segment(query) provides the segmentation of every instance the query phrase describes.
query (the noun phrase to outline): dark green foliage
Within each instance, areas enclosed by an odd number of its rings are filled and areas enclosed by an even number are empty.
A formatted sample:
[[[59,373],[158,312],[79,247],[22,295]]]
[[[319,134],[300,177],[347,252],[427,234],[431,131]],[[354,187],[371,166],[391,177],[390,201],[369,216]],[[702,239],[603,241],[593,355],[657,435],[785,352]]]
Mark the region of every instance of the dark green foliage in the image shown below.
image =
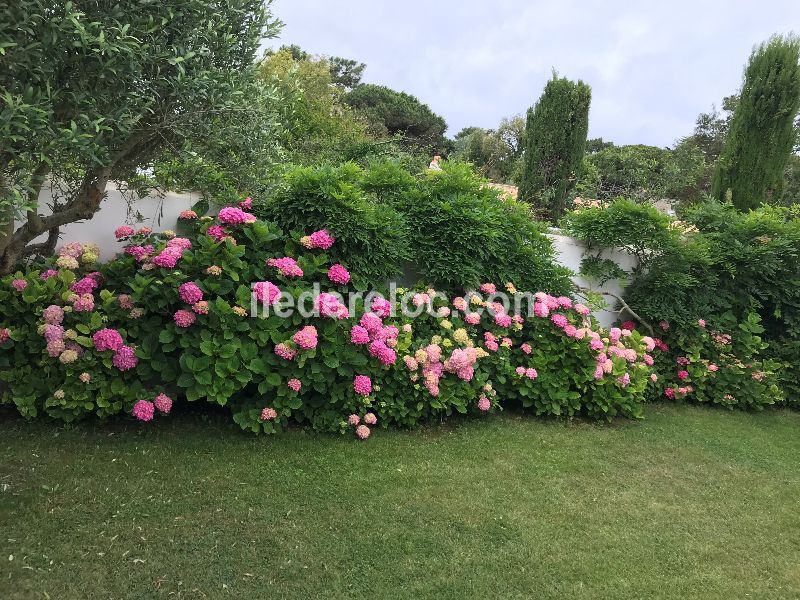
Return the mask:
[[[367,65],[354,60],[335,56],[327,59],[330,66],[332,83],[346,89],[351,89],[357,86],[360,82]]]
[[[800,104],[800,39],[789,37],[775,37],[760,45],[753,53],[746,69],[742,92],[731,122],[729,135],[717,165],[711,194],[721,202],[729,198],[739,210],[746,210],[780,198],[785,167],[796,141],[794,123]]]
[[[670,218],[648,204],[642,204],[624,199],[619,199],[604,207],[586,208],[568,213],[561,223],[564,231],[586,242],[590,250],[601,250],[607,248],[615,248],[623,250],[636,257],[640,266],[646,267],[648,259],[677,244],[677,233],[669,228]]]
[[[402,135],[409,146],[433,151],[442,146],[447,125],[442,117],[432,112],[430,108],[411,95],[393,90],[388,87],[370,84],[360,84],[344,96],[344,101],[364,115],[376,129],[384,131],[391,135]]]
[[[684,198],[694,196],[699,180],[707,169],[703,153],[697,148],[684,143],[673,150],[643,145],[609,146],[586,156],[582,176],[576,187],[576,192],[585,197],[604,199],[612,199],[620,196],[641,201],[655,200],[665,198]]]
[[[350,163],[340,167],[300,168],[289,173],[284,187],[266,202],[257,203],[253,212],[277,223],[287,231],[310,231],[327,227],[338,241],[330,251],[333,258],[346,264],[354,274],[374,282],[402,274],[405,261],[424,282],[451,289],[461,289],[488,281],[502,283],[510,281],[521,289],[563,294],[571,289],[567,270],[556,264],[551,241],[543,234],[544,227],[532,219],[528,207],[521,203],[499,199],[496,191],[488,188],[467,164],[445,163],[443,171],[416,178],[395,163],[382,162],[363,169]]]
[[[547,218],[558,219],[565,211],[569,195],[580,173],[581,163],[585,152],[589,110],[591,99],[591,88],[581,81],[576,82],[554,76],[547,84],[543,94],[535,106],[528,111],[525,140],[524,166],[519,188],[520,198],[532,204],[538,213]]]
[[[501,282],[511,281],[521,289],[546,291],[557,295],[569,292],[568,270],[555,264],[552,242],[544,234],[544,226],[534,221],[527,206],[514,201],[499,199],[496,191],[486,187],[467,164],[450,163],[445,165],[443,173],[430,173],[414,194],[406,196],[402,208],[414,230],[412,254],[416,268],[423,280],[453,288],[466,285],[475,286],[484,281]]]
[[[259,203],[253,208],[257,215],[277,223],[283,230],[309,233],[314,230],[327,229],[338,239],[330,252],[334,261],[346,263],[354,274],[371,282],[379,282],[402,272],[402,265],[408,257],[408,230],[405,218],[390,205],[380,202],[376,195],[360,187],[365,171],[351,163],[336,167],[303,167],[294,169],[286,175],[285,185],[266,202]]]
[[[763,354],[784,361],[783,386],[790,401],[800,402],[800,374],[796,351],[800,344],[800,220],[798,212],[782,208],[764,207],[746,214],[739,214],[732,206],[709,203],[694,208],[686,217],[700,229],[700,234],[691,235],[681,244],[672,246],[649,263],[647,271],[633,281],[626,293],[626,300],[639,313],[654,320],[664,319],[680,327],[692,327],[699,317],[707,319],[729,312],[740,319],[753,309],[758,312],[765,328],[763,336],[770,346]]]

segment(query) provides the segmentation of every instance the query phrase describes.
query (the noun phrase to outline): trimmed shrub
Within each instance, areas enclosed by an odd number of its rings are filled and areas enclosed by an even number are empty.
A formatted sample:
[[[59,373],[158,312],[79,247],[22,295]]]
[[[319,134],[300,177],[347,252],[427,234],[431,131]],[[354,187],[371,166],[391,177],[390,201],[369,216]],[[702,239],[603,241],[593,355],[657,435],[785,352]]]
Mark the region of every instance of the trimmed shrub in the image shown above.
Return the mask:
[[[565,212],[569,195],[580,175],[587,140],[589,110],[591,101],[591,88],[582,81],[574,82],[564,78],[559,78],[554,74],[534,107],[528,111],[525,138],[524,166],[519,187],[519,198],[531,203],[545,218],[559,219]]]
[[[522,289],[542,290],[557,295],[566,294],[571,288],[568,270],[557,265],[551,241],[544,233],[545,225],[535,222],[526,204],[502,199],[467,164],[451,163],[443,165],[443,170],[415,177],[395,164],[385,162],[363,169],[351,164],[336,168],[297,169],[287,177],[285,187],[267,202],[255,203],[254,212],[275,222],[284,230],[296,232],[326,227],[340,240],[331,252],[333,258],[347,264],[360,281],[378,282],[400,274],[408,262],[423,281],[449,290],[478,285],[482,280],[513,281]]]
[[[254,210],[257,215],[275,223],[284,231],[297,232],[328,228],[339,241],[330,253],[334,260],[346,262],[360,281],[379,282],[400,274],[404,263],[409,257],[409,234],[406,219],[389,204],[379,202],[375,194],[360,186],[365,171],[351,162],[337,167],[303,167],[292,170],[285,176],[285,183],[268,202],[256,203]],[[386,187],[396,188],[397,183]]]
[[[568,270],[557,265],[551,240],[545,235],[546,225],[534,221],[527,205],[508,199],[500,199],[496,190],[486,187],[467,164],[449,164],[440,172],[429,172],[414,194],[406,195],[400,209],[416,227],[412,255],[415,266],[422,279],[452,289],[467,286],[476,286],[482,281],[514,281],[521,289],[543,290],[556,295],[567,294],[571,288]]]

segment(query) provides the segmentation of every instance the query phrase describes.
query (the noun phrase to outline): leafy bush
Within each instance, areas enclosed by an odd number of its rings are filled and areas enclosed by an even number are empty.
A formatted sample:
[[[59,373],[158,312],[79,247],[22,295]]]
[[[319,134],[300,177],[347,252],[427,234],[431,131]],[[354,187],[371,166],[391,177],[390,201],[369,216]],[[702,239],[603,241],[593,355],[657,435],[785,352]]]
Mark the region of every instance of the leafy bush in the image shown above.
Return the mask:
[[[740,322],[729,312],[715,319],[714,327],[702,320],[693,327],[676,330],[669,328],[665,331],[664,338],[675,350],[661,354],[656,362],[656,367],[661,377],[661,386],[667,398],[679,400],[686,398],[703,403],[710,403],[731,408],[761,409],[765,406],[783,402],[783,394],[777,383],[776,371],[781,367],[780,363],[762,356],[763,351],[769,347],[759,335],[764,331],[757,313],[751,312]]]
[[[640,259],[623,297],[629,306],[650,323],[668,322],[672,332],[681,332],[689,337],[677,337],[677,344],[687,343],[701,318],[728,328],[734,333],[741,334],[741,324],[749,323],[754,311],[764,326],[763,339],[767,347],[758,349],[759,354],[782,364],[776,371],[789,402],[798,402],[800,388],[796,383],[800,374],[795,352],[800,342],[800,222],[796,209],[765,207],[742,215],[731,206],[712,202],[698,205],[687,211],[684,224],[649,212],[653,209],[644,206],[641,221],[636,219],[630,203],[614,202],[606,208],[581,209],[566,217],[565,227],[574,235],[587,240],[592,248],[621,247]],[[753,361],[753,351],[744,348],[737,359],[746,364]],[[693,349],[679,346],[679,351],[688,355]]]
[[[682,145],[673,150],[643,145],[608,146],[584,157],[581,179],[575,185],[579,194],[605,200],[610,200],[621,196],[641,202],[666,198],[686,198],[697,188],[700,178],[706,173],[707,167],[702,152],[694,146]]]
[[[380,298],[357,298],[350,310],[328,293],[351,291],[345,266],[332,264],[324,250],[335,250],[337,243],[324,229],[307,236],[287,235],[238,208],[226,207],[216,219],[184,213],[185,238],[122,227],[115,233],[125,244],[124,252],[95,272],[96,249],[72,243],[42,268],[0,279],[0,378],[6,385],[2,399],[29,417],[45,415],[64,421],[129,413],[145,422],[171,411],[174,402],[201,401],[230,407],[235,421],[246,430],[274,432],[294,421],[323,431],[345,431],[354,426],[358,437],[368,437],[370,424],[411,426],[427,419],[457,413],[483,413],[516,402],[541,414],[564,415],[584,414],[590,417],[638,416],[649,371],[643,357],[650,342],[636,334],[620,339],[599,329],[584,307],[543,293],[523,298],[535,311],[513,316],[494,302],[495,286],[484,283],[481,294],[448,302],[431,290],[415,293],[412,305],[426,305],[432,297],[432,310],[417,318],[391,315],[392,303]],[[300,311],[247,318],[255,297],[281,306],[289,297],[301,306],[305,299],[324,309],[305,316]]]
[[[297,169],[287,176],[285,188],[268,201],[257,205],[254,211],[288,231],[328,228],[340,241],[332,252],[335,259],[347,263],[360,278],[374,282],[402,273],[405,261],[410,261],[415,271],[423,280],[452,290],[477,285],[483,280],[514,281],[520,288],[542,290],[559,295],[570,290],[569,272],[556,264],[551,242],[544,234],[544,226],[534,221],[526,205],[497,197],[497,192],[485,186],[468,165],[456,163],[445,164],[443,170],[415,177],[393,163],[381,162],[364,169],[351,164],[335,167]]]
[[[377,197],[360,186],[365,171],[350,162],[338,167],[304,167],[295,169],[287,174],[284,186],[267,202],[257,204],[254,209],[256,214],[274,222],[285,231],[301,231],[328,228],[339,241],[332,251],[332,258],[346,262],[358,277],[365,281],[379,282],[402,272],[403,264],[409,257],[409,233],[405,218],[390,205],[378,202]]]
[[[415,228],[415,238],[411,248],[414,264],[422,278],[451,289],[466,286],[475,286],[483,280],[514,281],[521,289],[539,289],[558,295],[567,293],[571,287],[568,270],[557,265],[551,241],[544,235],[545,225],[534,221],[526,204],[499,198],[496,191],[485,186],[467,164],[445,164],[443,172],[431,172],[421,181],[416,191],[404,197],[400,209]]]

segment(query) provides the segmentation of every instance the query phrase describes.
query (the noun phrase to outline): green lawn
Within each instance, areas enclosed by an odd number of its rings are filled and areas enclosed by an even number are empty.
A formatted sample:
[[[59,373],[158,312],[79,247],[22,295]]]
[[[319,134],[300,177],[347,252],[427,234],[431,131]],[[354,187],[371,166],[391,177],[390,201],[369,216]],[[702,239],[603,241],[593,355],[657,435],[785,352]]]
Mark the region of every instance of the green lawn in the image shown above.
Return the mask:
[[[800,586],[800,413],[774,411],[753,415],[701,408],[658,405],[649,408],[644,423],[623,422],[608,426],[547,421],[508,415],[412,432],[379,431],[364,444],[348,438],[293,432],[277,437],[250,437],[222,418],[188,414],[142,426],[129,422],[86,424],[67,431],[42,423],[29,424],[0,412],[0,598],[560,598],[799,598]]]

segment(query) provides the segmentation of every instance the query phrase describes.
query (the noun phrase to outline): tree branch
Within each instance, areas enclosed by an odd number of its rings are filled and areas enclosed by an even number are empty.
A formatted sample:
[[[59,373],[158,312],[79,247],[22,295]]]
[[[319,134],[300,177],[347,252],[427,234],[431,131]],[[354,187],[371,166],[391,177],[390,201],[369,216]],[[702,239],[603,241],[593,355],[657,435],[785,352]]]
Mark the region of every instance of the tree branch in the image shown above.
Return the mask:
[[[618,311],[612,311],[620,314],[626,311],[635,319],[645,327],[651,336],[654,336],[654,328],[628,305],[623,298],[616,294],[611,292],[601,291],[596,291],[575,284],[575,289],[581,293],[595,293],[613,298],[618,301],[621,307]]]

